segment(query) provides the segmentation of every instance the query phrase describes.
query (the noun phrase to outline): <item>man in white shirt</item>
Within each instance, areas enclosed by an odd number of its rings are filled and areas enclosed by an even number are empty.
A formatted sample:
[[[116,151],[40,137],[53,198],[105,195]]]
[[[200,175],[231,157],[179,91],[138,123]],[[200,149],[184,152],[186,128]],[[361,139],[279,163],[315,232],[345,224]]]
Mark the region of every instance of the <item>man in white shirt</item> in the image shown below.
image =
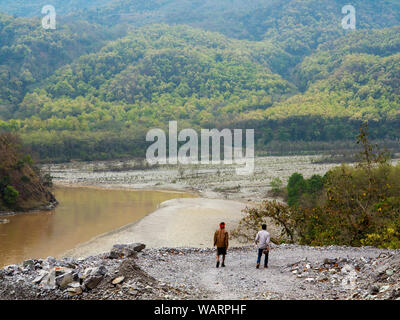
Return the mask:
[[[260,265],[261,260],[263,253],[265,253],[264,268],[268,268],[269,245],[270,243],[270,235],[268,231],[267,233],[267,226],[268,225],[264,224],[262,226],[262,230],[258,232],[256,237],[255,240],[256,245],[258,245],[258,256],[256,268],[258,269]]]

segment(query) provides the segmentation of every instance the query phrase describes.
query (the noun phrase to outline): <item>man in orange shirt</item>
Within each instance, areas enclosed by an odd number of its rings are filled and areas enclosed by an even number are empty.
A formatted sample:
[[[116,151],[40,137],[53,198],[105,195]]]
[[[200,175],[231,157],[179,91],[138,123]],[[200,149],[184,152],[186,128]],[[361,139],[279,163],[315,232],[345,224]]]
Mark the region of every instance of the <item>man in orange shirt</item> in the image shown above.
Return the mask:
[[[225,258],[229,244],[229,237],[228,233],[225,228],[225,224],[226,223],[222,222],[220,224],[220,228],[215,232],[214,237],[214,244],[217,248],[217,255],[216,259],[217,259],[216,267],[218,268],[220,264],[219,258],[222,254],[222,263],[221,267],[225,267]]]

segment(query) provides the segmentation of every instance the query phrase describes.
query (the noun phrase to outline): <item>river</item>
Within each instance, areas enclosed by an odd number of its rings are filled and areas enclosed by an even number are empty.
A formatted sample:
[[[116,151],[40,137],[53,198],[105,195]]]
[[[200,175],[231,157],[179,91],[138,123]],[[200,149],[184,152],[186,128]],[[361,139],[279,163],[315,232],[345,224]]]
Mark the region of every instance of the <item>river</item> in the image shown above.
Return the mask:
[[[90,188],[56,187],[54,192],[59,204],[55,210],[49,211],[39,211],[27,213],[22,213],[7,217],[10,223],[0,225],[0,267],[11,264],[16,264],[31,258],[45,258],[49,256],[59,257],[62,253],[101,234],[108,232],[128,224],[134,223],[155,210],[159,204],[170,199],[194,197],[193,195],[184,193],[153,191],[109,190],[97,188]]]

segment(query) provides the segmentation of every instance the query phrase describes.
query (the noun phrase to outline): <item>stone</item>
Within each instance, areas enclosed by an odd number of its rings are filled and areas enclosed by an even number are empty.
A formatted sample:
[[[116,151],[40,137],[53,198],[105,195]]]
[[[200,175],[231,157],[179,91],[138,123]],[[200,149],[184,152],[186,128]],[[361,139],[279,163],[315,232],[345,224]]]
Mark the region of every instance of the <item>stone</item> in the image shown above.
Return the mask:
[[[382,293],[386,291],[391,287],[389,286],[383,286],[379,289],[379,293]]]
[[[365,263],[368,263],[368,261],[365,257],[361,257],[361,261]]]
[[[42,269],[39,273],[39,274],[32,282],[32,283],[37,284],[38,284],[42,281],[45,276],[46,276],[47,272],[43,270]]]
[[[98,286],[101,281],[107,273],[107,269],[103,266],[100,266],[96,268],[90,270],[89,274],[85,277],[84,283],[85,287],[89,289],[93,289]]]
[[[130,244],[129,247],[133,250],[137,252],[141,252],[146,247],[145,244],[139,243],[132,243],[134,244]]]
[[[317,281],[324,282],[329,280],[330,279],[326,276],[321,276],[317,278]]]
[[[73,288],[79,288],[77,287],[81,288],[82,287],[80,283],[78,282],[71,282],[73,283],[69,283],[68,286],[68,287]]]
[[[54,257],[49,256],[51,257],[47,257],[47,259],[46,259],[49,265],[54,265],[58,262],[57,261]]]
[[[134,243],[132,244],[118,244],[114,245],[108,256],[109,259],[119,259],[129,257],[136,257],[138,252],[142,251],[145,247],[145,245],[140,243]]]
[[[24,266],[22,267],[28,267],[30,269],[34,268],[35,264],[35,261],[33,260],[25,260],[22,265]]]
[[[335,258],[325,258],[324,260],[324,264],[335,264],[337,263],[337,259]]]
[[[394,274],[393,270],[386,270],[386,274],[389,276],[392,276]]]
[[[113,286],[114,285],[115,285],[119,284],[123,282],[125,278],[124,276],[121,276],[116,278],[112,281]]]
[[[106,275],[108,271],[106,267],[102,265],[94,269],[91,273],[91,274],[96,275],[102,275],[102,276]]]
[[[16,271],[17,273],[19,269],[18,265],[9,265],[4,268],[5,274],[5,275],[9,276],[13,276]]]
[[[103,276],[102,275],[98,275],[96,276],[90,276],[86,279],[85,279],[84,283],[85,287],[91,290],[97,287],[103,278]]]
[[[90,277],[90,275],[94,269],[95,268],[89,268],[85,269],[83,272],[79,272],[78,274],[79,278],[83,280],[87,278],[89,275]]]
[[[57,277],[56,278],[56,284],[63,290],[71,283],[73,282],[75,277],[74,273],[70,272],[69,273],[65,273]]]
[[[68,294],[72,297],[77,295],[81,295],[83,292],[82,288],[80,286],[78,287],[71,287],[67,289]]]
[[[342,275],[343,274],[347,274],[351,272],[353,269],[353,267],[351,265],[347,264],[346,265],[345,264],[341,270]]]
[[[72,272],[72,269],[64,267],[55,267],[56,276],[58,276],[68,273]]]
[[[375,285],[371,285],[369,288],[369,294],[373,295],[378,293],[379,291],[379,287]]]
[[[43,279],[41,282],[41,286],[48,289],[55,289],[56,287],[56,280],[55,282],[56,274],[55,269],[52,269]]]

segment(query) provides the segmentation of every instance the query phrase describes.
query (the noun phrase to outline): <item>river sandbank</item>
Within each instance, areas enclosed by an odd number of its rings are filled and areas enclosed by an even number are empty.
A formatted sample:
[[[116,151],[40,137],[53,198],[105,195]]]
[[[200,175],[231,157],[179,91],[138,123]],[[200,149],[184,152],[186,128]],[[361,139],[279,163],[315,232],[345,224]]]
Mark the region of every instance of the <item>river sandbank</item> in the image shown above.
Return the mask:
[[[66,252],[61,256],[80,258],[109,251],[116,243],[126,243],[143,242],[150,248],[173,247],[188,247],[205,248],[213,246],[213,235],[219,224],[222,220],[226,223],[228,232],[230,232],[237,227],[239,221],[245,215],[242,211],[246,206],[246,204],[234,201],[214,199],[196,198],[177,199],[169,200],[162,203],[157,210],[137,222],[102,235],[98,236],[87,242],[79,245],[73,249]],[[230,246],[239,246],[243,245],[233,238],[230,242]]]
[[[150,248],[165,247],[195,247],[199,248],[212,247],[212,237],[220,221],[226,222],[228,231],[234,230],[245,213],[241,212],[245,207],[259,203],[262,199],[268,199],[268,193],[271,188],[270,183],[273,179],[279,177],[285,185],[292,172],[301,172],[307,177],[316,173],[323,174],[335,164],[315,164],[316,156],[294,156],[292,157],[256,157],[255,162],[255,173],[250,176],[242,176],[235,174],[235,166],[212,165],[206,166],[167,166],[152,168],[144,170],[135,170],[127,169],[133,166],[134,162],[113,161],[95,162],[77,162],[44,166],[42,170],[47,170],[53,177],[54,184],[75,187],[85,187],[116,190],[153,190],[173,192],[188,192],[201,198],[195,199],[183,199],[168,201],[161,204],[159,209],[135,223],[101,235],[68,251],[64,255],[76,257],[83,257],[108,251],[115,243],[145,242]],[[274,238],[278,236],[278,228],[271,223],[267,223]],[[232,239],[231,243],[234,247],[244,245]]]

